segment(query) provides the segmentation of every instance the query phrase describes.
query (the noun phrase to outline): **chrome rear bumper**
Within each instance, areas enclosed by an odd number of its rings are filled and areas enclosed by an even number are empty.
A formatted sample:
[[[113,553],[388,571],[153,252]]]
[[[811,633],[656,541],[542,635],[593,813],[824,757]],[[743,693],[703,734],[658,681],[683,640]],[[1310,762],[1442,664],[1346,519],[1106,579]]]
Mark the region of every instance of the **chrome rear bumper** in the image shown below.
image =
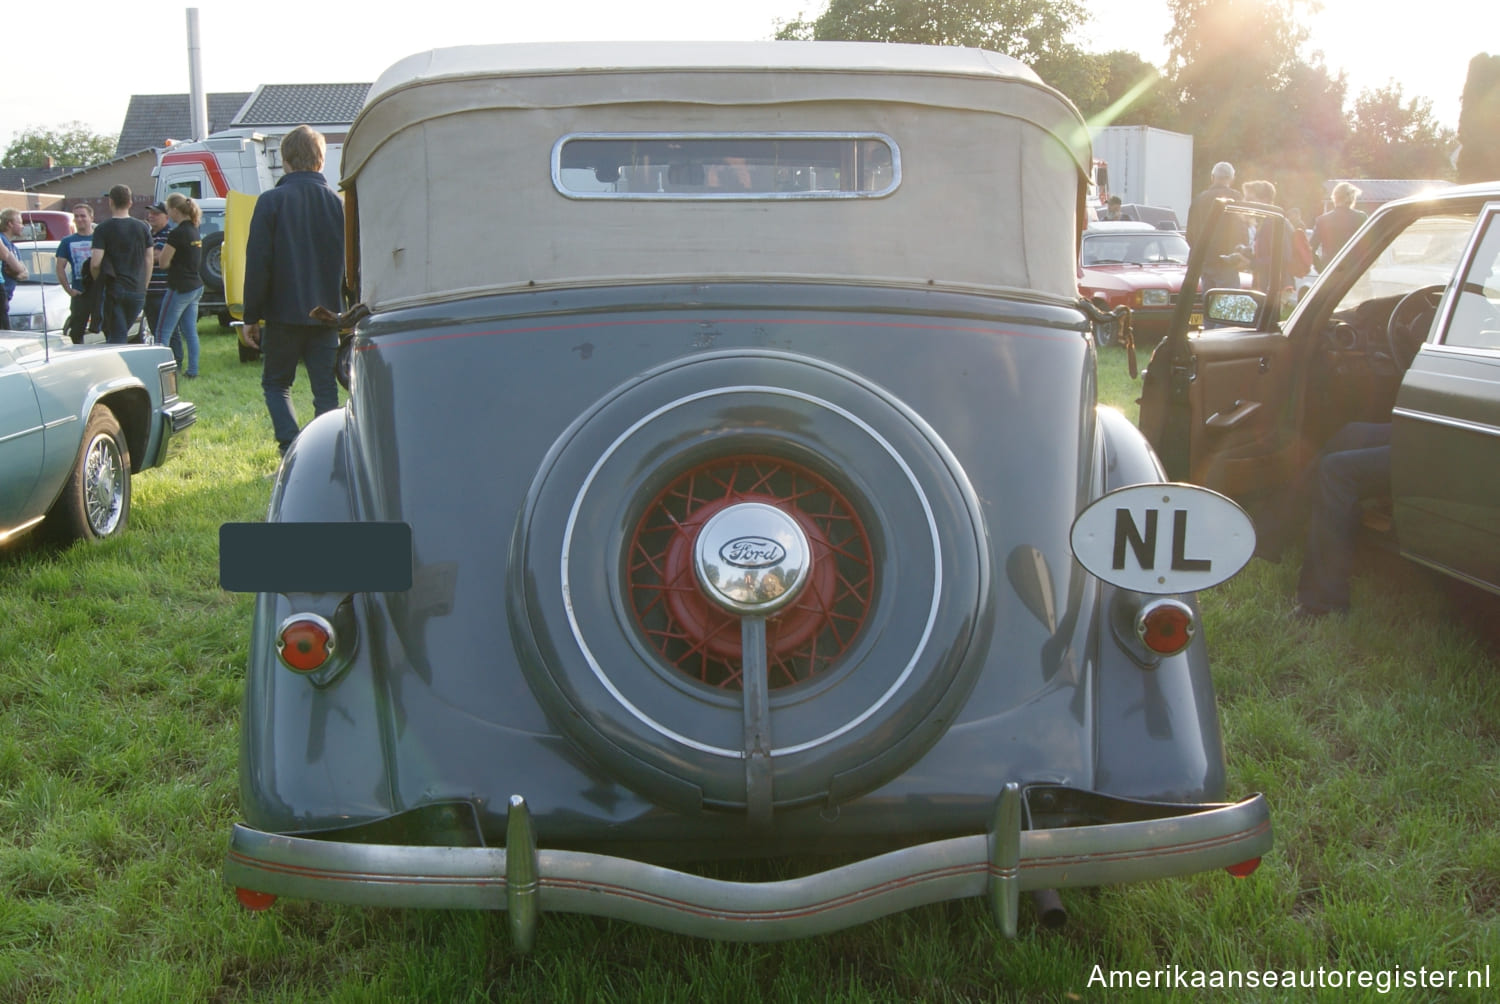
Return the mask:
[[[186,441],[186,432],[196,421],[196,406],[191,402],[179,400],[163,408],[161,414],[161,441],[158,449],[156,465],[160,465],[179,453]]]
[[[1111,800],[1126,813],[1136,806],[1149,818],[1051,829],[1021,829],[1024,794],[1012,783],[998,799],[990,832],[923,843],[796,879],[759,883],[722,881],[604,854],[537,849],[525,800],[511,798],[506,848],[392,846],[279,835],[235,826],[224,874],[229,885],[256,893],[371,906],[508,910],[512,937],[519,948],[529,947],[540,912],[570,912],[612,917],[693,936],[740,941],[770,941],[829,932],[930,903],[986,894],[1003,933],[1015,935],[1020,891],[1118,884],[1194,873],[1255,861],[1273,845],[1268,809],[1262,795],[1227,804],[1177,805]]]

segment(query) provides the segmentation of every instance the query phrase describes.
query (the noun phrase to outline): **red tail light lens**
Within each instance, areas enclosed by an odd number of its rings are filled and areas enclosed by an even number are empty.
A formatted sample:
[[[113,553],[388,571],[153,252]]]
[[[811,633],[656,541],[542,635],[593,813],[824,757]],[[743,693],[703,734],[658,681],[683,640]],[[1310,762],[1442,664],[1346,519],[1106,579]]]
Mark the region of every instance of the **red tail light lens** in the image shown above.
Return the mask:
[[[309,673],[318,670],[332,657],[335,644],[335,635],[331,624],[320,615],[304,613],[291,615],[282,624],[277,634],[276,645],[279,658],[288,669],[301,673]]]
[[[1255,871],[1259,866],[1261,862],[1261,858],[1257,857],[1233,865],[1227,866],[1225,870],[1232,876],[1239,878],[1247,877]]]
[[[237,887],[235,891],[238,901],[247,909],[253,911],[261,911],[269,908],[277,899],[276,895]]]
[[[1161,598],[1146,604],[1137,616],[1136,627],[1138,637],[1147,648],[1160,655],[1174,655],[1187,647],[1196,631],[1196,618],[1191,608],[1180,600]]]

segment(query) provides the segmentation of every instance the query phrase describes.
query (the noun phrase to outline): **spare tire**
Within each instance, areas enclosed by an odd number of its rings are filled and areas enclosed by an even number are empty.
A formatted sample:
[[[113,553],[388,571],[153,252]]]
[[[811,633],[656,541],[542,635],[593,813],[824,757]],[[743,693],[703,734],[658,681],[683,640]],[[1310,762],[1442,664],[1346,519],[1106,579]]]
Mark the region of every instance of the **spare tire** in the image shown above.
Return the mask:
[[[778,507],[804,527],[815,556],[798,599],[767,622],[771,803],[779,808],[815,803],[836,804],[877,787],[909,766],[946,732],[979,672],[992,620],[986,538],[976,496],[953,455],[919,416],[882,389],[829,363],[784,352],[740,350],[696,357],[659,368],[607,394],[555,441],[531,486],[511,547],[508,599],[523,672],[553,724],[605,772],[660,803],[691,810],[705,806],[736,811],[749,808],[739,621],[706,603],[686,567],[699,529],[728,506],[751,501]]]
[[[224,233],[220,231],[208,235],[202,239],[202,257],[200,267],[200,275],[205,286],[212,290],[222,292],[225,288],[222,266],[222,245],[224,241]]]

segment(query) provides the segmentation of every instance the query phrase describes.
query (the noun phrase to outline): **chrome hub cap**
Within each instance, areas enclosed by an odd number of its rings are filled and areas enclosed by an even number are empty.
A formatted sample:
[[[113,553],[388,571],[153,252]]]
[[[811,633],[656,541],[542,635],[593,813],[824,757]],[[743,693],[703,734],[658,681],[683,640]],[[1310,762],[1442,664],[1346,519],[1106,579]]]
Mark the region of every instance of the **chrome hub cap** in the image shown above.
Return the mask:
[[[728,506],[709,519],[700,530],[693,551],[695,576],[707,597],[727,611],[740,616],[769,616],[792,602],[805,585],[811,566],[812,553],[807,534],[792,516],[773,506],[755,501]]]
[[[95,437],[88,447],[84,462],[83,502],[89,526],[96,536],[106,537],[117,528],[123,509],[124,484],[122,459],[117,444],[111,435],[102,434]]]

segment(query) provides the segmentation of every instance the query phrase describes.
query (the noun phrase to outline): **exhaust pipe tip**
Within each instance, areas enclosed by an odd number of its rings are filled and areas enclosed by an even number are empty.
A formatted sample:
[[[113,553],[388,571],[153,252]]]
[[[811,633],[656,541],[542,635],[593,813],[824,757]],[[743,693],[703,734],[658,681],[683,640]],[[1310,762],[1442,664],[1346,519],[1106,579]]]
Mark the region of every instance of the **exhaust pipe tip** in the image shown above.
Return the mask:
[[[1040,925],[1045,928],[1054,930],[1059,929],[1067,923],[1068,915],[1057,891],[1053,889],[1034,890],[1031,895]]]

